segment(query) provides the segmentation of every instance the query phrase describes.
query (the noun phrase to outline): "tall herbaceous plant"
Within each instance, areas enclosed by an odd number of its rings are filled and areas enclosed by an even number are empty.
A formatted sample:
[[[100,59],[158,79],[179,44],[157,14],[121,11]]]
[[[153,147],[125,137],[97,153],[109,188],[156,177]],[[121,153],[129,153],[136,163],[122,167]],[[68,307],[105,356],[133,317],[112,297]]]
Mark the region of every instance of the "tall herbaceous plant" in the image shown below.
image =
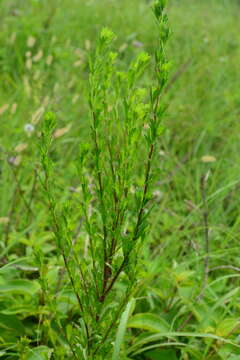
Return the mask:
[[[168,63],[165,56],[164,47],[169,35],[168,20],[165,11],[166,0],[157,0],[153,6],[153,11],[156,21],[158,37],[154,60],[145,52],[140,53],[125,71],[118,69],[118,54],[112,51],[112,45],[116,36],[106,27],[101,32],[95,53],[90,55],[89,98],[91,140],[89,144],[81,142],[77,168],[81,189],[78,200],[78,206],[70,203],[59,205],[56,197],[53,176],[53,168],[49,155],[54,124],[54,116],[50,113],[46,114],[42,135],[41,151],[44,174],[41,180],[48,202],[59,254],[63,261],[69,284],[76,298],[77,307],[75,320],[65,324],[58,324],[64,335],[67,350],[74,359],[124,359],[122,347],[123,333],[119,327],[124,323],[122,314],[131,313],[134,307],[133,297],[137,290],[140,252],[142,245],[147,233],[149,213],[153,205],[151,190],[153,179],[153,162],[159,137],[163,129],[162,121],[165,111],[165,106],[161,98],[168,75]],[[80,229],[77,237],[73,236],[76,211],[80,222]],[[152,71],[152,85],[144,84],[144,71]]]

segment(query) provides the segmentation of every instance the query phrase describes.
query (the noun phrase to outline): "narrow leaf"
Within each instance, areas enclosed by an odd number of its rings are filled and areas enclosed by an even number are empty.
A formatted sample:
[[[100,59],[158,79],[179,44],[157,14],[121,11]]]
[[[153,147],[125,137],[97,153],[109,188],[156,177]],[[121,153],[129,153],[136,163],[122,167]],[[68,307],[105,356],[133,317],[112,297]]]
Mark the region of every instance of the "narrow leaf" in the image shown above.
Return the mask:
[[[125,333],[127,328],[127,324],[129,317],[131,314],[134,308],[135,304],[135,299],[133,299],[127,304],[126,308],[121,317],[120,323],[117,331],[116,338],[114,346],[114,350],[112,358],[112,360],[120,360],[120,354],[121,346],[123,342]]]

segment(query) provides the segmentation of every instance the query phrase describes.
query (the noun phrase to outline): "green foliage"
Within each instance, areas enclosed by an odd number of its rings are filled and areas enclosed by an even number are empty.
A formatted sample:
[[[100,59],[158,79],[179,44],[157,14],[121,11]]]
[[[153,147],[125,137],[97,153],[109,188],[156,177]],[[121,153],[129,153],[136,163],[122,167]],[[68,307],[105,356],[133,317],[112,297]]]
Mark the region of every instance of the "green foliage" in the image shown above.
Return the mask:
[[[128,320],[130,316],[134,309],[135,305],[135,301],[132,299],[127,305],[125,310],[122,314],[119,324],[114,345],[114,349],[113,353],[112,360],[117,360],[121,358],[120,353],[122,345],[123,341],[124,343],[124,338],[126,331],[128,323]]]
[[[117,54],[112,52],[111,48],[115,35],[105,27],[101,32],[97,46],[89,61],[90,72],[89,81],[89,103],[91,114],[91,143],[82,145],[76,163],[82,191],[79,196],[80,206],[77,219],[83,218],[82,230],[90,243],[84,246],[89,253],[87,259],[79,258],[78,251],[83,251],[84,245],[81,239],[74,239],[71,224],[77,220],[71,214],[77,212],[75,201],[59,204],[54,189],[52,162],[49,156],[55,122],[54,115],[48,112],[44,118],[41,140],[41,159],[43,174],[41,181],[47,199],[52,220],[52,224],[58,250],[64,261],[64,265],[73,291],[76,297],[83,333],[77,333],[72,327],[70,335],[66,334],[73,357],[102,358],[110,357],[113,333],[125,305],[131,297],[136,285],[139,251],[145,235],[149,213],[148,205],[151,199],[150,188],[152,177],[152,163],[160,126],[164,112],[160,108],[160,97],[166,81],[166,73],[164,69],[166,61],[163,54],[165,38],[159,37],[159,47],[156,51],[156,80],[155,95],[147,98],[147,86],[143,83],[140,88],[138,84],[150,59],[149,54],[141,53],[129,66],[129,70],[118,72],[117,67]],[[135,154],[140,147],[145,158],[144,168],[140,167]],[[114,359],[119,358],[121,339],[120,331],[116,340],[118,345],[114,351]],[[43,272],[41,279],[42,288],[47,298],[48,288]],[[124,280],[123,290],[116,288],[124,272],[127,276]],[[160,28],[162,23],[162,18],[157,18]],[[138,189],[131,193],[130,188]],[[144,145],[144,136],[147,140]],[[78,344],[82,344],[80,350]]]

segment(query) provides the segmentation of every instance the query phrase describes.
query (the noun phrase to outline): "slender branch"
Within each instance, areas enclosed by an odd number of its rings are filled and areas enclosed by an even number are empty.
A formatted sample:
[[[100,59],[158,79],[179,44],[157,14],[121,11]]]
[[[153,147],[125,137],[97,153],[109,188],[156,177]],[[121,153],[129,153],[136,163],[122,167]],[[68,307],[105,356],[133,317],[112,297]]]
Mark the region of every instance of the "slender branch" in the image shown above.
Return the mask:
[[[64,251],[62,251],[62,255],[64,260],[64,264],[71,282],[72,287],[76,296],[80,309],[83,314],[84,311],[83,305],[82,303],[79,295],[76,289],[74,280],[69,267],[68,265],[68,261]]]
[[[37,171],[38,170],[34,169],[34,180],[33,182],[31,191],[30,195],[29,206],[31,210],[31,206],[34,198],[36,186],[37,184]],[[33,215],[32,211],[31,213],[28,213],[28,217],[30,218],[30,215]]]
[[[186,71],[192,63],[192,59],[189,59],[181,65],[178,70],[174,73],[172,77],[169,81],[167,85],[164,90],[164,93],[167,93],[170,89],[175,83]]]
[[[104,294],[107,284],[110,275],[109,275],[111,270],[108,264],[107,238],[107,228],[105,220],[106,211],[105,210],[105,206],[103,198],[104,194],[102,180],[102,176],[101,171],[99,165],[99,151],[100,153],[98,142],[97,134],[97,130],[95,126],[96,120],[96,115],[94,111],[92,112],[93,122],[92,132],[93,134],[93,138],[95,146],[95,162],[96,166],[98,183],[100,198],[101,215],[102,219],[103,227],[103,250],[104,254],[103,265],[103,283],[102,294]],[[100,295],[99,300],[101,303],[102,295],[101,297]]]
[[[209,219],[208,221],[209,216],[206,193],[206,185],[209,174],[208,172],[206,175],[202,176],[201,181],[201,190],[203,205],[203,210],[202,217],[203,215],[204,233],[205,248],[204,269],[204,280],[202,288],[202,290],[199,296],[199,300],[204,296],[204,292],[206,288],[208,280],[209,270],[209,250],[210,246],[209,233]]]
[[[30,205],[25,198],[24,194],[23,196],[24,191],[22,190],[20,182],[17,175],[17,171],[15,170],[14,165],[11,165],[10,163],[10,167],[12,171],[15,181],[16,182],[19,193],[28,212],[28,214],[30,214],[34,215]]]
[[[228,269],[233,270],[239,272],[240,272],[240,268],[235,266],[229,265],[219,265],[221,266],[217,266],[209,269],[209,273],[210,272],[223,269]]]
[[[110,291],[118,278],[120,274],[123,270],[128,260],[128,256],[125,256],[124,261],[123,259],[122,263],[118,269],[114,276],[110,282],[109,286],[107,288],[100,298],[99,300],[100,302],[104,302],[105,299],[107,295]]]
[[[138,237],[139,228],[141,224],[142,218],[143,212],[144,214],[145,204],[146,200],[149,186],[149,183],[151,168],[152,159],[154,151],[154,144],[151,144],[148,156],[148,159],[146,169],[145,177],[144,188],[141,206],[138,216],[137,223],[135,228],[133,237],[133,241],[136,241]]]
[[[138,237],[139,230],[140,224],[141,226],[142,216],[144,211],[146,199],[148,191],[150,174],[151,168],[151,164],[154,151],[154,146],[155,145],[151,144],[148,156],[147,167],[146,165],[145,181],[143,193],[142,201],[138,216],[137,221],[133,235],[132,241],[136,241]],[[131,248],[127,255],[124,258],[121,265],[112,279],[109,285],[103,293],[100,299],[101,302],[105,302],[104,301],[107,295],[110,291],[118,278],[120,274],[123,270],[129,259],[130,254],[133,248]]]
[[[68,265],[68,260],[65,253],[64,248],[59,243],[62,257],[63,257],[65,267],[72,286],[72,288],[77,299],[77,300],[84,323],[88,340],[88,344],[89,346],[90,336],[88,326],[86,321],[84,318],[84,308],[79,294],[77,290],[75,285],[75,281],[73,277],[70,269]],[[54,201],[52,197],[51,190],[49,184],[49,169],[45,168],[44,169],[44,176],[45,174],[44,180],[42,183],[42,185],[48,197],[49,209],[52,216],[53,224],[55,228],[55,233],[56,235],[60,234],[60,229],[59,224],[56,217],[55,210]],[[48,156],[48,149],[47,149],[45,154],[42,156]]]
[[[17,199],[19,191],[17,187],[13,194],[12,199],[11,208],[9,210],[8,215],[8,219],[9,219],[6,225],[4,230],[5,236],[5,245],[7,245],[9,238],[10,230],[13,218],[14,213],[16,209]]]
[[[94,251],[93,242],[92,236],[90,223],[86,211],[85,212],[85,219],[88,231],[90,247],[91,256],[92,260],[93,268],[93,274],[95,282],[96,292],[98,298],[99,296],[100,291],[98,287],[98,282],[96,277],[97,273],[97,269],[95,259],[95,255]]]
[[[131,287],[126,294],[122,302],[119,306],[118,310],[115,314],[114,318],[112,322],[109,326],[105,334],[101,340],[100,344],[98,346],[95,350],[93,354],[93,357],[99,351],[109,336],[112,330],[116,324],[118,320],[120,314],[122,310],[122,309],[127,302],[131,295],[131,293],[132,287]]]

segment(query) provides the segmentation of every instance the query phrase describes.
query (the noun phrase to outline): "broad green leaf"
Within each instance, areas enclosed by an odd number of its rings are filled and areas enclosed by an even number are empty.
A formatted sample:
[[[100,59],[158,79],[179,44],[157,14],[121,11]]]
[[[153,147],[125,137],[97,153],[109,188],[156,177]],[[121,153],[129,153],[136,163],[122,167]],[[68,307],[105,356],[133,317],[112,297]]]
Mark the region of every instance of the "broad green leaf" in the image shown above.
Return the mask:
[[[191,279],[195,273],[196,272],[192,271],[187,270],[185,271],[175,271],[173,274],[173,276],[177,284],[186,285],[190,285],[191,283]]]
[[[0,314],[0,332],[1,336],[0,339],[0,343],[10,342],[16,342],[19,335],[23,336],[24,335],[26,330],[22,323],[16,316],[12,315],[6,315]]]
[[[233,351],[233,349],[231,345],[225,344],[227,345],[221,346],[221,347],[218,352],[218,354],[221,358],[223,360],[240,360],[240,354],[239,350],[235,351]]]
[[[16,330],[18,332],[24,332],[24,327],[21,322],[16,316],[12,315],[8,315],[0,314],[0,329],[8,329],[12,331]]]
[[[13,280],[6,283],[0,285],[0,295],[1,293],[16,294],[31,295],[35,294],[39,289],[40,291],[40,286],[37,281],[32,281],[24,279],[20,279],[18,280]]]
[[[158,350],[147,352],[146,355],[149,360],[177,360],[176,353],[177,352],[171,349],[172,350]]]
[[[128,327],[137,328],[150,331],[153,332],[164,332],[169,331],[170,327],[169,325],[164,319],[157,315],[149,313],[140,313],[142,314],[137,314],[131,317],[131,318],[128,323]]]
[[[51,355],[51,354],[53,351],[53,350],[45,346],[40,346],[33,349],[29,349],[28,354],[27,352],[26,360],[46,360],[50,359]]]
[[[228,334],[239,332],[240,322],[235,318],[227,318],[223,320],[222,320],[217,326],[215,333],[219,336],[228,336]]]

